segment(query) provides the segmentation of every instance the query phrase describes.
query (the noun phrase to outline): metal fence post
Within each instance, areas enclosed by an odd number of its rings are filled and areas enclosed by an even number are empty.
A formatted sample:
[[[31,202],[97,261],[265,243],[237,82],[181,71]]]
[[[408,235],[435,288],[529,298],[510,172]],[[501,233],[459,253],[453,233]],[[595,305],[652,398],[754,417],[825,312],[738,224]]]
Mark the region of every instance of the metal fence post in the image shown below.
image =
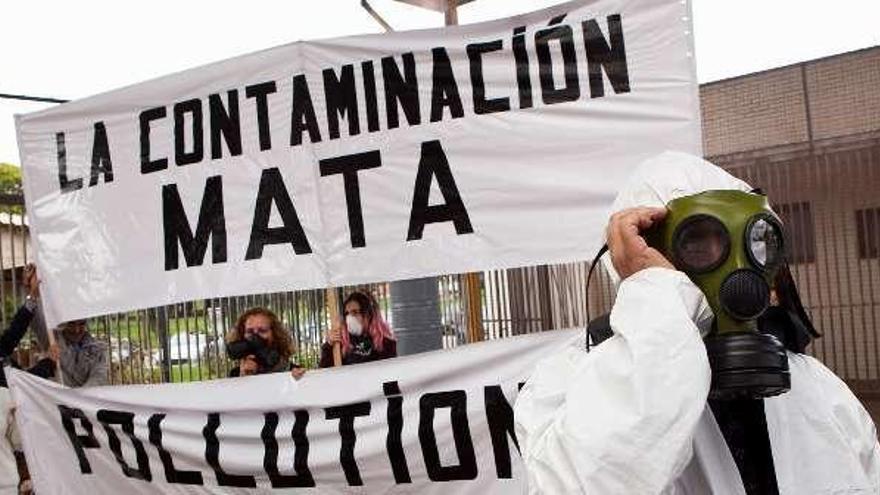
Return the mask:
[[[438,301],[439,297],[438,281],[436,277],[418,279],[394,282],[390,284],[392,317],[394,324],[394,331],[396,335],[398,355],[408,355],[442,348],[441,321],[440,309]]]

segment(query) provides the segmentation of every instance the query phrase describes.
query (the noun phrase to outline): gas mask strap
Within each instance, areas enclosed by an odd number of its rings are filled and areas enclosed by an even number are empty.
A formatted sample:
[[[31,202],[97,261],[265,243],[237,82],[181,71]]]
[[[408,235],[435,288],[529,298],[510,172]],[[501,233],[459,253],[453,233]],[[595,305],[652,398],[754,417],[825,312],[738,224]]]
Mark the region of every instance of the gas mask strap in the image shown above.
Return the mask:
[[[778,301],[778,306],[769,308],[767,312],[759,319],[759,327],[762,332],[772,334],[778,338],[788,350],[802,355],[811,341],[822,336],[814,327],[801,301],[794,281],[787,264],[783,263],[776,276],[774,283]]]
[[[600,249],[591,262],[586,281],[585,300],[585,309],[587,325],[585,327],[585,348],[588,353],[590,350],[590,337],[588,329],[589,329],[590,317],[589,292],[590,282],[596,266],[601,258],[609,249],[607,242]]]
[[[815,329],[809,316],[804,308],[795,283],[787,263],[783,263],[776,277],[776,283],[777,297],[780,303],[785,309],[795,314],[803,323],[805,329],[812,338],[818,338],[822,335]]]

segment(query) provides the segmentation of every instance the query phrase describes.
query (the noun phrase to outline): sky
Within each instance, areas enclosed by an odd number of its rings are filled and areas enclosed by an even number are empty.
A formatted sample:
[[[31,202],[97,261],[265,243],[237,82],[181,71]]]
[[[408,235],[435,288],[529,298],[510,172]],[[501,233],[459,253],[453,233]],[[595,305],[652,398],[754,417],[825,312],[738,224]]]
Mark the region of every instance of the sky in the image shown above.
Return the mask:
[[[152,0],[148,2],[97,0],[30,0],[5,2],[0,20],[4,41],[0,47],[0,93],[76,99],[227,58],[295,41],[377,32],[384,30],[360,5],[360,0]],[[834,3],[802,0],[692,0],[698,81],[704,83],[880,44],[880,2],[873,0],[838,0]],[[459,8],[459,22],[463,24],[509,16],[561,3],[557,0],[476,0]],[[371,5],[398,31],[443,26],[443,15],[390,0],[370,0]],[[19,163],[13,115],[42,109],[53,105],[0,99],[0,162]]]

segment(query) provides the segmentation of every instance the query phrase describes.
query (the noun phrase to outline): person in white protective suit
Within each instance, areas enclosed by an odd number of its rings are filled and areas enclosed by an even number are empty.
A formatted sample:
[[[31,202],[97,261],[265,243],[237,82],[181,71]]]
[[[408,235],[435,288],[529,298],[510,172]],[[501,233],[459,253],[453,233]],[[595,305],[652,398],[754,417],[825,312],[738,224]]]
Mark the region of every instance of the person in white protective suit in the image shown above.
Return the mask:
[[[782,337],[786,349],[780,350],[785,386],[774,389],[764,399],[708,400],[716,385],[703,337],[715,326],[713,311],[699,287],[659,251],[649,246],[643,235],[667,217],[666,205],[674,200],[716,190],[752,191],[748,185],[708,162],[691,155],[668,152],[644,162],[616,198],[606,235],[611,256],[602,259],[606,269],[620,281],[610,320],[611,337],[586,352],[582,336],[568,343],[562,350],[538,364],[515,402],[516,432],[527,473],[530,493],[651,494],[728,494],[775,493],[786,494],[880,494],[880,445],[870,416],[844,383],[818,361],[801,353],[810,336]]]

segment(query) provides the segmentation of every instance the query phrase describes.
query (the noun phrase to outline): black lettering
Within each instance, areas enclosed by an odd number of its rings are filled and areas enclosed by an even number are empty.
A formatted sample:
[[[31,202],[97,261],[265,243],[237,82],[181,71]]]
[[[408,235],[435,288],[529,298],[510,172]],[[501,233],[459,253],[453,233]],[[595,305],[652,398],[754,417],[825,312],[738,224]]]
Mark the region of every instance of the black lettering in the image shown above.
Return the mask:
[[[264,425],[261,435],[265,450],[264,461],[264,468],[270,479],[273,488],[289,488],[314,487],[315,483],[307,463],[309,447],[309,442],[305,432],[309,419],[309,413],[305,410],[296,410],[295,415],[295,421],[292,432],[295,447],[294,460],[295,475],[281,475],[278,468],[278,461],[279,447],[275,435],[279,419],[277,413],[271,412],[264,414]]]
[[[464,116],[463,107],[449,57],[445,47],[432,48],[433,60],[432,87],[431,114],[430,121],[435,122],[442,120],[445,107],[449,107],[452,118],[459,118]]]
[[[401,76],[399,68],[393,56],[382,58],[382,66],[388,129],[399,128],[398,101],[402,108],[408,124],[411,126],[420,124],[420,110],[418,88],[414,55],[410,52],[401,55],[404,67],[404,75]]]
[[[313,104],[305,75],[301,74],[293,77],[293,90],[291,120],[291,127],[290,146],[296,146],[302,144],[302,134],[307,131],[309,134],[309,138],[312,143],[321,142],[321,137]]]
[[[223,203],[222,180],[220,175],[207,178],[195,233],[194,236],[180,198],[176,184],[164,185],[162,190],[165,257],[165,271],[178,269],[178,243],[182,249],[187,266],[201,266],[204,261],[209,236],[212,242],[212,262],[216,264],[225,262],[227,258],[226,241],[226,227]]]
[[[227,486],[249,488],[256,488],[256,482],[254,476],[229,474],[224,471],[219,462],[219,457],[220,447],[216,432],[220,425],[220,413],[209,413],[206,425],[203,429],[203,436],[206,444],[205,457],[206,461],[214,470],[218,485],[223,486]]]
[[[286,189],[282,175],[277,167],[263,170],[257,195],[251,233],[245,259],[248,260],[261,258],[265,245],[282,244],[290,243],[293,248],[295,254],[308,254],[312,251],[292,201]],[[279,227],[269,227],[271,208],[274,203],[284,224]]]
[[[171,454],[163,447],[162,440],[162,436],[161,423],[167,415],[164,414],[154,414],[148,419],[149,437],[149,442],[157,448],[164,470],[166,482],[176,484],[203,485],[203,479],[201,473],[197,471],[180,471],[175,468]]]
[[[499,480],[512,478],[511,459],[508,440],[509,435],[519,453],[519,447],[514,428],[514,412],[499,385],[484,387],[485,412],[492,442],[496,471]]]
[[[271,138],[268,108],[268,95],[276,92],[276,85],[274,81],[261,83],[245,87],[245,96],[248,98],[255,98],[257,121],[260,146],[260,150],[263,151],[271,149]]]
[[[150,138],[151,128],[150,124],[152,121],[162,119],[166,117],[166,107],[156,107],[144,111],[139,115],[140,129],[140,147],[141,173],[146,174],[166,169],[168,164],[168,158],[151,159],[151,147]]]
[[[458,235],[472,233],[473,231],[467,211],[464,205],[450,169],[448,161],[439,140],[422,142],[420,161],[414,188],[413,199],[407,239],[409,241],[421,239],[425,224],[452,221]],[[445,203],[438,205],[428,205],[432,176],[436,178]]]
[[[360,133],[358,109],[353,65],[349,64],[341,67],[341,72],[338,77],[333,69],[325,69],[323,73],[324,87],[329,135],[330,139],[336,139],[340,137],[339,126],[339,117],[347,118],[349,137]]]
[[[367,416],[370,414],[371,406],[370,402],[362,402],[343,406],[330,407],[325,409],[325,415],[326,419],[339,419],[339,431],[341,440],[340,461],[347,481],[350,486],[362,486],[363,484],[354,454],[354,449],[356,442],[356,433],[354,429],[354,418],[360,416]]]
[[[489,42],[479,43],[467,45],[466,50],[468,55],[470,68],[470,75],[473,92],[473,96],[474,110],[476,114],[485,114],[506,111],[510,110],[510,103],[508,97],[490,99],[486,100],[486,91],[483,70],[483,54],[501,50],[503,46],[502,40],[497,40]]]
[[[129,412],[107,410],[101,409],[96,412],[97,419],[102,425],[107,435],[110,448],[125,477],[144,480],[150,482],[152,478],[148,457],[142,443],[134,434],[134,427],[133,422],[134,414]],[[138,469],[133,469],[124,459],[121,448],[121,443],[112,425],[120,425],[123,432],[129,439],[135,451]]]
[[[59,404],[58,407],[60,413],[62,425],[73,448],[79,463],[81,474],[92,474],[92,470],[89,462],[85,454],[85,448],[94,449],[101,448],[93,432],[92,424],[80,409],[67,407]],[[85,431],[86,435],[78,435],[73,422],[74,419],[78,419],[82,428]]]
[[[516,63],[518,92],[519,96],[519,108],[522,109],[533,107],[532,91],[529,67],[529,59],[526,47],[525,27],[518,27],[514,29],[514,34],[512,42],[512,47]]]
[[[343,176],[351,244],[353,248],[357,248],[366,246],[365,239],[363,217],[359,189],[358,171],[373,168],[381,167],[381,156],[378,150],[320,160],[319,165],[321,177],[338,174],[342,174]]]
[[[191,99],[174,105],[174,116],[175,160],[177,165],[181,166],[201,162],[204,156],[203,129],[203,120],[202,105],[200,99]],[[191,114],[192,118],[191,136],[193,147],[192,151],[187,152],[186,147],[185,129],[186,125],[186,114]]]
[[[419,438],[429,478],[433,481],[471,480],[476,478],[478,473],[473,443],[471,438],[467,414],[467,397],[465,391],[461,390],[426,394],[421,397],[419,406],[420,410]],[[442,466],[433,423],[436,409],[449,408],[455,446],[459,463],[451,466]]]
[[[68,178],[67,169],[65,135],[63,132],[56,133],[56,142],[59,184],[62,192],[65,193],[71,192],[83,188],[83,179],[79,178],[71,180]]]
[[[539,64],[539,74],[542,92],[542,99],[545,104],[552,104],[577,100],[580,96],[580,91],[575,48],[573,40],[573,33],[571,27],[566,25],[552,27],[536,32],[535,37],[536,51]],[[560,88],[556,89],[553,73],[553,62],[549,46],[550,41],[558,40],[561,49],[564,67],[565,85]]]
[[[365,61],[361,63],[364,87],[364,92],[368,129],[369,132],[374,132],[379,130],[378,104],[377,99],[377,93],[373,62],[371,61]]]
[[[388,431],[386,441],[386,447],[396,484],[408,484],[412,482],[402,443],[402,435],[403,423],[402,406],[403,400],[397,380],[383,383],[383,389],[388,401],[387,414]]]
[[[105,124],[101,122],[94,123],[94,130],[89,187],[97,185],[100,176],[103,175],[105,183],[113,182],[113,175],[112,164]]]
[[[242,146],[238,94],[238,90],[229,90],[227,94],[227,108],[218,94],[209,95],[211,154],[212,159],[222,158],[222,150],[221,135],[226,144],[231,156],[238,156],[242,154]]]
[[[595,19],[582,22],[586,54],[587,56],[591,98],[604,97],[604,87],[602,75],[603,68],[615,93],[630,93],[630,86],[621,18],[619,14],[607,16],[610,43],[610,47]]]

